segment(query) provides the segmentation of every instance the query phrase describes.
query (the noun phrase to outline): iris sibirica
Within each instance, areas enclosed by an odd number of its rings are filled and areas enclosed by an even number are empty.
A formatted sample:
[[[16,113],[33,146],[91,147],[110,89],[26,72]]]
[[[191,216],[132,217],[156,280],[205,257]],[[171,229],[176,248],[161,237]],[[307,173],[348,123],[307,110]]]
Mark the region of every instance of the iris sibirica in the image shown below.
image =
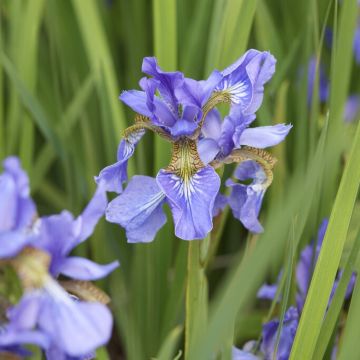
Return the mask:
[[[4,173],[0,175],[0,266],[11,266],[15,271],[23,288],[23,294],[17,303],[0,308],[0,317],[6,319],[0,326],[0,352],[9,352],[22,355],[25,350],[20,346],[24,344],[35,344],[46,350],[47,359],[77,359],[92,358],[93,351],[99,346],[106,344],[110,338],[112,327],[112,316],[106,305],[108,297],[88,281],[98,279],[107,275],[119,265],[116,261],[107,265],[99,265],[85,258],[70,256],[70,252],[91,235],[99,219],[104,214],[107,203],[106,194],[102,184],[98,185],[96,193],[81,215],[75,220],[70,212],[65,211],[60,214],[38,218],[35,205],[29,194],[29,183],[26,173],[22,170],[18,158],[10,157],[4,161]],[[64,275],[63,280],[58,280],[59,275]]]
[[[142,90],[124,91],[119,98],[136,112],[134,125],[125,130],[117,152],[117,162],[103,169],[95,180],[99,183],[103,181],[107,190],[120,194],[107,206],[106,217],[108,221],[119,224],[126,229],[128,242],[149,242],[153,240],[157,232],[166,223],[166,217],[162,207],[165,203],[170,206],[175,226],[175,235],[184,240],[202,239],[211,231],[213,224],[212,219],[226,203],[227,199],[219,193],[221,180],[216,170],[226,164],[241,163],[234,175],[234,181],[230,180],[225,184],[233,190],[228,202],[235,216],[250,230],[256,232],[262,231],[258,216],[265,190],[271,182],[274,159],[262,149],[278,144],[285,138],[292,126],[286,125],[265,126],[253,128],[249,127],[256,118],[255,114],[262,102],[265,84],[269,81],[275,70],[275,59],[270,53],[249,50],[233,64],[222,71],[213,71],[207,80],[199,81],[185,77],[180,71],[165,72],[159,66],[155,58],[149,57],[143,59],[142,71],[149,76],[141,79],[139,83]],[[172,144],[172,156],[168,167],[160,169],[155,179],[148,176],[137,175],[130,179],[124,190],[123,185],[127,180],[127,163],[146,130],[150,130]],[[223,120],[215,106],[224,103],[231,105],[229,112]],[[250,185],[243,185],[236,181],[253,180]]]
[[[319,229],[316,243],[312,242],[304,248],[300,254],[299,260],[296,269],[296,282],[297,286],[296,301],[296,306],[290,306],[285,314],[279,337],[278,332],[280,328],[280,322],[277,318],[264,324],[262,330],[262,335],[260,343],[250,342],[241,350],[234,348],[233,353],[233,360],[250,359],[263,359],[270,359],[285,360],[289,358],[301,314],[303,308],[315,265],[318,258],[328,223],[326,218],[322,223]],[[274,300],[278,289],[278,284],[269,285],[265,284],[258,291],[257,297],[261,299]],[[356,278],[355,274],[353,274],[347,288],[345,298],[348,299],[352,293]],[[342,271],[340,270],[337,277],[334,282],[333,289],[330,296],[329,303],[330,303],[341,277]],[[277,349],[276,357],[274,357],[277,339],[279,341]]]

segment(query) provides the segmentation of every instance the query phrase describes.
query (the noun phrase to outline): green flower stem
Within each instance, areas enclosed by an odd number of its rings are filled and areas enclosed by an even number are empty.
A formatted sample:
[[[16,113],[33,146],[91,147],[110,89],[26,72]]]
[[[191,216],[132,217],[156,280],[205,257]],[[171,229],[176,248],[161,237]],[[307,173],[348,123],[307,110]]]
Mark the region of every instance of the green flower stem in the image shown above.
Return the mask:
[[[192,351],[200,336],[203,329],[206,328],[207,320],[208,290],[207,281],[205,271],[206,259],[208,254],[210,242],[210,234],[207,237],[199,241],[190,241],[188,247],[187,281],[186,288],[186,308],[185,331],[185,359],[187,360],[192,359]]]

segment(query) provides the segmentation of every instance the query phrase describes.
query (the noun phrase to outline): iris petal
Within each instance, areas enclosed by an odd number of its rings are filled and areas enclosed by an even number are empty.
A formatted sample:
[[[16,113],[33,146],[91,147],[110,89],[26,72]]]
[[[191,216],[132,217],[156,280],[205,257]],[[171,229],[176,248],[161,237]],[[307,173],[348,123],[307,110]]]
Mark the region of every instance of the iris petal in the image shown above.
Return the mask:
[[[165,199],[165,196],[157,184],[156,179],[145,176],[134,176],[123,193],[109,203],[106,213],[106,219],[110,222],[117,223],[126,229],[127,238],[129,242],[149,242],[153,240],[157,232],[166,222],[166,217],[162,209],[162,205]]]
[[[175,234],[180,238],[186,240],[201,239],[205,237],[212,228],[212,215],[215,199],[220,187],[220,178],[211,166],[206,166],[197,172],[186,181],[175,174],[161,169],[157,176],[157,180],[159,185],[168,198],[171,208],[175,224]]]

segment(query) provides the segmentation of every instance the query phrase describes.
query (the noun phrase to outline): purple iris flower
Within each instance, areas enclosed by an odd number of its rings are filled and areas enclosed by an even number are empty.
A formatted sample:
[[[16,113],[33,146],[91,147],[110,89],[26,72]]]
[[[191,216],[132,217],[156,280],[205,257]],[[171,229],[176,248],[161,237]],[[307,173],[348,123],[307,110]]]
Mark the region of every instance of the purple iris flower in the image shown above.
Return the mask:
[[[265,83],[271,78],[275,69],[275,59],[270,53],[250,50],[232,65],[221,72],[215,69],[206,81],[197,81],[186,77],[180,72],[165,72],[159,66],[155,58],[145,58],[141,70],[149,76],[141,79],[140,84],[142,91],[136,90],[124,91],[119,98],[136,112],[135,123],[124,131],[124,137],[119,146],[117,162],[102,170],[96,180],[104,182],[107,191],[114,191],[121,195],[109,203],[106,213],[106,219],[125,228],[129,242],[149,242],[153,240],[157,232],[166,222],[163,205],[170,206],[175,226],[175,235],[184,240],[202,239],[212,230],[213,218],[226,204],[227,200],[219,193],[220,179],[214,168],[236,161],[240,162],[244,160],[244,153],[232,157],[234,149],[241,152],[247,147],[247,156],[251,158],[255,156],[253,147],[260,149],[274,145],[282,141],[292,126],[280,125],[255,128],[247,128],[255,118],[255,113],[262,101]],[[155,178],[134,175],[123,192],[122,184],[127,180],[127,161],[133,153],[137,143],[144,134],[145,130],[151,130],[174,145],[172,158],[168,167],[160,170]],[[219,103],[230,103],[230,114],[222,122],[216,109]],[[257,208],[252,212],[259,213],[261,202],[258,196],[256,202],[252,196],[249,201]],[[252,188],[258,193],[257,185],[253,184]]]
[[[30,229],[36,217],[36,210],[35,205],[30,196],[29,180],[26,174],[21,168],[19,160],[15,157],[9,157],[3,161],[4,172],[0,176],[0,258],[12,257],[22,249],[27,244],[31,241],[31,233]]]
[[[319,101],[324,104],[328,100],[329,94],[329,81],[326,75],[324,67],[321,63],[318,68],[319,76]],[[315,81],[317,61],[315,56],[310,59],[308,66],[308,105],[310,106],[313,96],[314,85]]]
[[[244,349],[239,349],[235,347],[233,347],[232,350],[232,360],[260,360],[260,358],[252,353],[251,351],[248,351]]]

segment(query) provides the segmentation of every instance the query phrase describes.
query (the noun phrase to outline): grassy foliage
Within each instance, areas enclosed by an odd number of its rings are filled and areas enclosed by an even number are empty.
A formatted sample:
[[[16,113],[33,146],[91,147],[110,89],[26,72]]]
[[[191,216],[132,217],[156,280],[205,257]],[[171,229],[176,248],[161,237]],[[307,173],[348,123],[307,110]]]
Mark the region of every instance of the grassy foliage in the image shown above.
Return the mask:
[[[190,77],[205,78],[213,68],[223,69],[249,48],[268,50],[277,58],[277,73],[266,87],[264,100],[256,120],[259,125],[287,122],[295,126],[285,142],[272,150],[279,161],[274,172],[274,182],[266,196],[261,216],[266,231],[260,236],[249,235],[226,211],[217,219],[219,232],[211,237],[207,269],[198,269],[200,276],[187,286],[208,286],[209,299],[207,311],[198,302],[193,306],[203,327],[195,329],[196,341],[192,342],[188,359],[210,359],[215,352],[222,359],[228,359],[232,344],[240,345],[260,334],[267,309],[256,301],[256,292],[264,281],[275,281],[280,268],[286,269],[284,304],[274,308],[275,315],[281,317],[292,300],[291,290],[295,285],[291,272],[301,250],[315,235],[322,218],[330,216],[330,223],[313,277],[291,356],[295,360],[320,359],[334,340],[332,335],[342,312],[346,283],[342,281],[324,320],[328,298],[339,264],[345,268],[344,279],[357,269],[358,263],[350,251],[359,252],[359,238],[353,239],[351,222],[358,225],[359,215],[352,210],[358,206],[357,194],[360,180],[360,126],[342,121],[348,93],[360,92],[360,71],[353,59],[352,44],[358,13],[356,0],[333,1],[323,0],[286,1],[282,0],[156,0],[112,1],[2,0],[0,6],[0,158],[13,154],[19,155],[31,179],[33,193],[41,215],[56,212],[66,208],[78,215],[96,187],[92,178],[105,166],[115,161],[117,145],[123,129],[132,122],[133,114],[117,100],[121,90],[138,88],[142,57],[155,55],[166,70],[182,70]],[[152,244],[127,244],[123,229],[101,221],[91,241],[79,250],[101,263],[118,258],[122,265],[102,286],[111,294],[116,332],[107,352],[102,348],[99,358],[112,358],[113,353],[128,359],[172,359],[180,356],[184,341],[187,243],[175,238],[169,216],[168,223]],[[130,163],[130,175],[137,173],[152,175],[169,160],[169,145],[147,134]],[[339,349],[341,359],[357,358],[359,347],[357,343],[360,289],[357,283]],[[310,107],[308,103],[307,64],[312,55],[324,65],[330,81],[330,101],[324,105],[318,102],[319,75],[315,84]],[[334,30],[332,48],[325,44],[325,30],[328,26]],[[192,248],[193,255],[202,250]]]

